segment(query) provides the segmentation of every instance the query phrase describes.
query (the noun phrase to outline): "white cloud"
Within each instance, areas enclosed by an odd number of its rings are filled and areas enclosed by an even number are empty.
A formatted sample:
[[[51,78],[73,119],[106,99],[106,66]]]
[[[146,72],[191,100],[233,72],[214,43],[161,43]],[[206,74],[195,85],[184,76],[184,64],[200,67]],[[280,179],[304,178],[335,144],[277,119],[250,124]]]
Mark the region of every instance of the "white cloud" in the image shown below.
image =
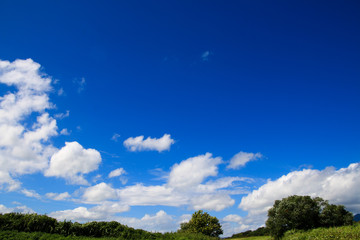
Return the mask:
[[[61,96],[65,95],[65,92],[63,88],[60,88],[57,93],[59,95],[57,96]]]
[[[30,59],[26,60],[16,60],[12,62],[0,60],[0,83],[16,88],[13,92],[8,92],[4,95],[0,97],[0,134],[0,189],[4,187],[11,191],[20,188],[21,183],[12,177],[24,174],[29,174],[42,171],[46,168],[50,157],[57,149],[47,142],[49,138],[58,134],[57,129],[56,120],[52,118],[44,111],[53,107],[49,100],[48,94],[51,89],[51,78],[40,72],[40,64],[36,63]],[[34,125],[24,123],[31,114],[38,114]]]
[[[59,220],[70,220],[79,222],[96,221],[106,220],[107,216],[107,213],[97,211],[93,211],[89,210],[85,207],[79,207],[72,210],[66,210],[53,212],[48,215]]]
[[[103,182],[91,187],[90,187],[86,189],[83,195],[83,198],[88,202],[100,202],[106,200],[113,199],[117,198],[117,193],[115,189]]]
[[[68,192],[58,193],[53,193],[49,192],[51,193],[46,193],[46,197],[52,199],[52,200],[61,201],[65,200],[70,198],[71,196]]]
[[[242,217],[238,215],[234,214],[230,214],[223,218],[223,221],[232,222],[240,222],[242,219]]]
[[[205,209],[209,210],[220,211],[224,209],[233,205],[234,205],[235,201],[229,195],[223,194],[206,194],[204,195],[196,196],[196,197],[191,198],[192,208],[196,210]]]
[[[218,172],[218,167],[216,166],[223,162],[220,157],[213,158],[211,153],[206,153],[205,155],[201,155],[194,157],[188,159],[183,161],[179,164],[175,164],[172,168],[169,177],[168,185],[175,188],[180,189],[188,189],[198,185],[205,180],[208,176],[216,176]]]
[[[87,185],[88,183],[83,176],[83,175],[98,169],[98,167],[101,162],[101,157],[99,152],[94,149],[84,149],[79,143],[75,142],[66,142],[64,147],[57,152],[51,157],[49,169],[45,170],[45,176],[51,176],[60,177],[64,178],[73,184]]]
[[[143,229],[148,231],[157,232],[168,232],[173,231],[179,227],[178,221],[171,216],[166,213],[165,211],[161,210],[154,215],[145,214],[141,219],[135,218],[129,218],[121,217],[117,218],[118,221],[131,227],[138,229]]]
[[[25,196],[34,198],[38,199],[41,199],[41,196],[35,191],[34,190],[23,189],[22,188],[21,193],[23,193]]]
[[[76,85],[77,85],[78,89],[77,89],[79,94],[80,93],[83,91],[84,91],[86,85],[86,81],[84,77],[83,77],[79,80],[80,79],[76,79],[72,82]]]
[[[55,118],[58,119],[63,119],[69,117],[69,115],[70,111],[68,110],[67,109],[66,113],[59,113],[54,115]]]
[[[87,203],[91,202],[95,203],[107,200],[114,200],[130,206],[153,206],[157,205],[170,206],[187,206],[191,209],[202,209],[219,211],[234,204],[234,200],[229,196],[238,193],[232,191],[235,182],[248,182],[253,180],[247,178],[233,177],[221,178],[203,183],[207,177],[216,176],[218,170],[217,165],[223,162],[220,157],[213,158],[211,153],[206,154],[187,159],[173,166],[167,183],[161,185],[145,186],[142,184],[138,184],[118,189],[115,189],[105,183],[102,183],[88,188],[84,191],[83,198]],[[112,175],[117,176],[123,171],[120,170],[113,173]]]
[[[60,133],[62,135],[70,135],[71,133],[72,132],[68,131],[69,130],[65,128],[61,130]]]
[[[116,220],[114,214],[124,212],[129,210],[129,207],[125,205],[117,203],[106,202],[102,203],[102,204],[89,209],[85,207],[79,207],[74,209],[51,212],[48,216],[53,217],[59,220],[70,220],[79,222],[98,221],[105,221]]]
[[[30,208],[26,206],[18,206],[14,208],[9,208],[1,204],[0,205],[0,213],[8,213],[12,212],[21,213],[34,213],[34,211]]]
[[[131,137],[125,140],[123,144],[128,150],[133,152],[138,151],[149,151],[154,150],[160,152],[167,150],[169,150],[171,146],[175,142],[171,137],[169,134],[164,134],[163,137],[156,139],[158,138],[153,138],[149,137],[144,140],[144,136],[140,136],[136,137],[135,138]]]
[[[237,169],[246,165],[246,163],[262,158],[262,154],[260,153],[251,153],[243,152],[241,151],[232,157],[228,166],[226,168]]]
[[[360,163],[354,163],[345,168],[337,170],[331,167],[321,170],[317,170],[305,169],[301,171],[297,171],[291,172],[273,181],[270,180],[258,189],[253,191],[242,199],[239,205],[240,208],[248,212],[248,216],[243,220],[245,221],[254,228],[263,225],[266,219],[268,209],[272,207],[275,201],[291,195],[308,195],[314,197],[318,196],[334,204],[340,204],[345,205],[347,209],[355,213],[360,212],[360,205],[358,198],[360,195],[360,188],[358,187],[360,184]]]
[[[145,186],[141,184],[137,184],[135,185],[126,187],[117,191],[121,201],[131,206],[147,206],[151,205],[178,206],[185,205],[188,201],[188,197],[183,195],[164,185],[154,186]]]
[[[120,137],[120,134],[116,133],[114,133],[111,139],[112,140],[116,142],[117,142]]]
[[[121,176],[121,175],[126,174],[126,172],[123,168],[120,168],[116,169],[110,172],[108,176],[110,178]]]
[[[213,52],[209,51],[206,51],[202,53],[201,57],[202,61],[209,61],[210,56],[213,55]]]

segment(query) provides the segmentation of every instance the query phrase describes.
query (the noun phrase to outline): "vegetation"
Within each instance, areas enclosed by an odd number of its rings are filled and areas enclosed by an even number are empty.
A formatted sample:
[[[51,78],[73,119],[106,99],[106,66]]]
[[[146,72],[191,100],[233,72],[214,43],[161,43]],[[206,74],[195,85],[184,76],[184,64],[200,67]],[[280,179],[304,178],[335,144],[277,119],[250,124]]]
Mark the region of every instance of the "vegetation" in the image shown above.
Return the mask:
[[[271,240],[273,239],[269,236],[252,236],[248,237],[244,237],[236,238],[230,238],[233,240]]]
[[[208,236],[215,237],[219,237],[219,235],[223,234],[223,231],[220,224],[218,219],[215,217],[210,216],[207,212],[203,212],[201,209],[193,214],[191,219],[190,221],[186,223],[182,223],[179,232],[188,233],[200,233]]]
[[[231,239],[238,238],[244,238],[251,239],[248,237],[263,236],[268,236],[269,234],[269,229],[264,227],[261,227],[255,230],[254,231],[250,230],[243,232],[235,234],[232,235]]]
[[[286,231],[294,229],[303,230],[307,230],[322,227],[330,227],[347,225],[351,225],[353,222],[353,214],[345,210],[344,206],[340,205],[331,205],[326,201],[321,198],[312,198],[308,196],[298,196],[294,195],[280,200],[276,200],[272,208],[268,212],[268,219],[266,222],[266,227],[270,230],[270,235],[277,239],[281,238]]]
[[[297,230],[291,230],[285,233],[283,240],[309,240],[322,239],[327,240],[325,239],[347,240],[356,240],[360,239],[360,224],[355,224],[351,226],[334,227],[328,228],[319,228],[307,231]]]
[[[0,239],[55,239],[59,240],[66,239],[92,239],[94,238],[126,240],[143,240],[147,239],[160,240],[183,240],[187,239],[192,240],[214,240],[219,239],[204,235],[200,233],[185,232],[175,233],[167,233],[163,234],[159,233],[153,233],[138,229],[131,228],[114,221],[110,222],[91,222],[83,224],[69,221],[59,221],[46,215],[11,213],[6,214],[0,214]]]

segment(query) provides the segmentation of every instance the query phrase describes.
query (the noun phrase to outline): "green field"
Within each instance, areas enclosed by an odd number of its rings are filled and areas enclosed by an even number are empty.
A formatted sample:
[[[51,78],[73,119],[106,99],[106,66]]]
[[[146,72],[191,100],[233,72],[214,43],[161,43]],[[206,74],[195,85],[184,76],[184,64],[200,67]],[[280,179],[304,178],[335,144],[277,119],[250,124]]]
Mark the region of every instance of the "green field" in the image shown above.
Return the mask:
[[[352,226],[337,227],[331,228],[319,228],[304,232],[298,231],[288,231],[285,235],[283,239],[284,240],[314,240],[321,239],[328,240],[326,239],[347,240],[359,240],[360,238],[360,224],[356,224]]]

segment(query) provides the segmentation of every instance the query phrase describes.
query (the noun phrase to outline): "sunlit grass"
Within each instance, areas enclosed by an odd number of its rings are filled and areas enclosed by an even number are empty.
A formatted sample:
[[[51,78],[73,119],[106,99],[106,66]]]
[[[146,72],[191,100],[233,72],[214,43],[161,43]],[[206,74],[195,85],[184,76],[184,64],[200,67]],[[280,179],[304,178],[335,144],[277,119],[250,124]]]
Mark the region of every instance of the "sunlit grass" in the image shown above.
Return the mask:
[[[352,226],[337,227],[331,228],[319,228],[304,232],[305,231],[288,231],[285,235],[283,239],[284,240],[325,240],[329,239],[344,240],[359,240],[360,238],[360,224],[356,224]]]

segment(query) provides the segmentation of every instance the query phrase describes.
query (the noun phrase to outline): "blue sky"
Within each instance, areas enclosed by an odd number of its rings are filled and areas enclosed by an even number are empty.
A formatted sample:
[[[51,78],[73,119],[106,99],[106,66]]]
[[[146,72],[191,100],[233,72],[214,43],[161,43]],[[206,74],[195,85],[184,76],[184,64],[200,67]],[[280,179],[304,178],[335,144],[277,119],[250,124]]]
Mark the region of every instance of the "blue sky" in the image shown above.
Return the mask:
[[[360,44],[360,4],[355,1],[274,1],[6,1],[0,1],[0,212],[18,211],[44,213],[57,218],[83,222],[95,220],[117,220],[127,225],[152,231],[175,231],[195,210],[202,209],[219,218],[227,235],[264,225],[267,210],[274,201],[293,194],[319,196],[346,207],[355,214],[360,212],[359,191],[356,186],[360,183]]]

